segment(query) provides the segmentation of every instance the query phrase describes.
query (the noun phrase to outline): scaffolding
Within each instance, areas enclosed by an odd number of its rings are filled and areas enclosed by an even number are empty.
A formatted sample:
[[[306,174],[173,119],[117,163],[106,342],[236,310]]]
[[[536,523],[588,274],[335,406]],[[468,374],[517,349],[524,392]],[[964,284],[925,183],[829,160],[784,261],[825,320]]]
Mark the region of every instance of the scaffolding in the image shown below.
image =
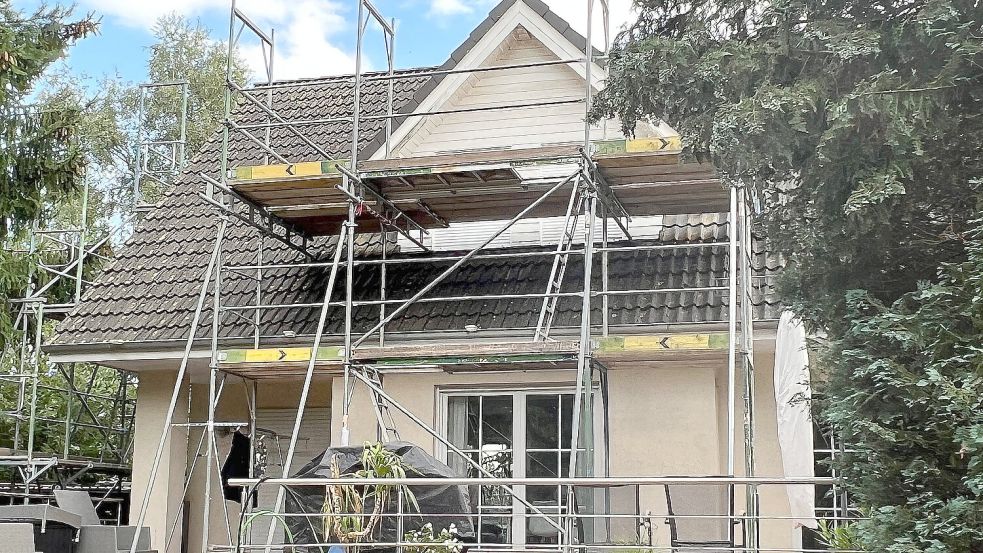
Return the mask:
[[[190,87],[188,80],[144,83],[138,85],[139,95],[136,124],[137,130],[132,171],[133,179],[132,183],[133,211],[138,212],[147,211],[153,208],[154,204],[146,201],[148,196],[156,197],[170,189],[184,168],[187,142],[187,118]],[[149,118],[152,113],[163,116],[166,122],[163,129],[157,128]],[[167,96],[176,92],[177,102],[171,102]],[[157,96],[164,96],[162,103]],[[172,103],[177,104],[177,109],[173,109]],[[148,186],[156,189],[148,192]],[[173,116],[173,121],[166,121]]]
[[[118,520],[129,483],[129,461],[132,443],[132,424],[135,408],[135,376],[110,368],[82,363],[57,364],[49,362],[42,351],[44,336],[51,323],[65,317],[81,300],[90,266],[108,260],[105,254],[113,233],[100,234],[90,227],[88,215],[90,186],[89,179],[83,176],[78,219],[69,227],[47,227],[37,222],[31,229],[27,248],[16,251],[31,261],[24,297],[12,302],[16,308],[13,329],[21,338],[5,344],[0,366],[0,390],[14,402],[0,417],[8,426],[10,441],[4,444],[0,456],[3,478],[0,488],[0,501],[27,503],[52,500],[52,489],[71,487],[86,489],[97,496],[99,506],[111,506],[112,517]],[[84,449],[78,444],[86,436],[97,445]]]
[[[137,376],[109,367],[85,363],[51,363],[43,353],[44,338],[51,324],[66,317],[80,302],[93,266],[110,261],[108,253],[121,234],[129,230],[133,215],[151,209],[154,205],[146,202],[148,185],[159,191],[169,189],[185,165],[189,82],[179,81],[140,84],[132,174],[133,205],[130,213],[108,229],[93,226],[89,218],[91,177],[83,176],[77,220],[70,226],[34,224],[26,247],[16,252],[32,260],[24,297],[13,302],[17,309],[13,327],[21,338],[15,343],[5,343],[0,369],[0,390],[13,392],[13,407],[0,414],[0,419],[9,423],[10,439],[0,450],[0,465],[5,480],[0,485],[0,501],[50,502],[53,488],[75,487],[88,490],[97,498],[97,506],[113,506],[100,512],[125,521],[124,504],[128,502]],[[85,435],[99,445],[85,449],[79,445]]]
[[[599,141],[585,122],[582,144],[399,159],[392,157],[394,122],[461,112],[534,109],[572,103],[566,100],[451,110],[394,112],[394,82],[410,77],[479,73],[545,66],[582,67],[586,85],[581,103],[589,120],[597,61],[608,54],[592,47],[596,1],[587,1],[587,31],[583,55],[572,59],[505,65],[399,72],[394,67],[395,25],[368,0],[357,0],[355,75],[307,81],[278,82],[273,79],[274,37],[250,19],[232,0],[228,40],[229,65],[218,177],[202,172],[198,176],[206,186],[198,195],[217,211],[215,241],[203,279],[136,525],[144,524],[168,436],[175,426],[201,428],[193,465],[186,471],[184,493],[188,494],[199,456],[204,456],[205,480],[201,550],[226,550],[209,535],[212,481],[219,473],[216,430],[226,427],[247,427],[255,445],[257,381],[300,376],[303,385],[280,477],[259,479],[251,462],[250,477],[232,483],[251,489],[260,484],[277,486],[278,492],[270,517],[283,517],[286,491],[290,486],[323,486],[331,480],[306,481],[289,477],[313,380],[321,374],[343,379],[341,443],[348,444],[350,418],[366,414],[350,411],[355,387],[363,387],[371,398],[379,440],[399,439],[393,413],[410,420],[481,477],[460,480],[469,485],[493,485],[555,530],[564,550],[584,549],[577,527],[576,496],[576,488],[625,484],[607,476],[606,460],[594,465],[590,455],[569,454],[566,479],[499,479],[384,389],[384,375],[426,367],[444,370],[527,370],[546,367],[570,372],[574,399],[569,450],[592,451],[595,446],[595,395],[606,395],[604,360],[633,348],[642,353],[692,349],[724,351],[727,358],[726,475],[722,478],[693,478],[679,483],[732,486],[727,520],[741,520],[742,545],[727,550],[759,551],[760,486],[797,484],[756,478],[754,448],[753,259],[748,190],[738,182],[723,188],[712,171],[691,167],[675,170],[681,149],[678,137],[638,137]],[[542,303],[535,330],[525,339],[482,344],[434,346],[390,345],[385,329],[413,305],[472,299],[534,299]],[[609,298],[627,295],[678,291],[707,292],[729,297],[726,333],[695,337],[660,335],[631,344],[609,332]],[[727,283],[713,286],[619,290],[609,288],[609,255],[616,252],[673,250],[679,248],[725,248],[728,252]],[[542,293],[433,297],[430,292],[471,260],[541,256],[553,262]],[[728,211],[728,240],[680,244],[609,245],[609,225],[616,225],[630,240],[632,215],[693,212]],[[299,118],[278,112],[273,93],[313,86],[335,81],[351,86],[351,112],[341,117]],[[176,424],[174,420],[189,373],[189,361],[206,309],[211,311],[207,420]],[[564,232],[550,251],[487,253],[494,240],[527,216],[562,215]],[[428,251],[425,235],[454,221],[502,220],[501,212],[516,213],[472,250],[456,256]],[[263,295],[263,280],[297,269],[328,272],[320,302],[271,303]],[[265,347],[262,325],[278,313],[299,309],[317,310],[317,321],[308,347]],[[386,270],[394,266],[424,262],[444,264],[448,267],[408,298],[387,298]],[[243,34],[248,31],[261,43],[265,82],[247,88],[232,81],[232,61]],[[261,243],[255,263],[227,263],[222,255],[232,218],[255,229]],[[219,423],[215,412],[230,374],[246,381],[249,421]],[[514,487],[539,484],[561,486],[567,495],[564,517],[528,502]],[[350,130],[350,147],[345,157],[334,156],[304,129],[323,124],[341,124]],[[388,63],[384,71],[367,75],[362,68],[364,42],[369,24],[381,28]],[[254,328],[251,349],[222,349],[222,327],[230,316]],[[254,304],[224,305],[223,285],[231,274],[255,282]],[[555,335],[557,305],[563,298],[581,302],[577,335]],[[382,159],[360,160],[363,124],[382,121]],[[354,297],[355,268],[379,270],[381,277],[377,299]],[[363,114],[363,84],[386,82],[385,114]],[[274,545],[274,524],[263,544],[242,544],[226,513],[227,550],[268,550]],[[265,259],[262,243],[269,238],[302,255],[301,261],[281,262]],[[355,256],[357,236],[375,232],[383,245],[380,259]],[[424,256],[390,258],[387,254],[395,234],[423,249]],[[378,320],[365,332],[356,332],[352,312],[367,306],[378,310]],[[277,149],[273,136],[279,134],[310,149],[301,160]],[[343,319],[341,343],[324,346],[328,315]],[[582,263],[583,282],[577,291],[563,285],[570,263]],[[244,144],[261,154],[256,165],[246,165],[235,149]],[[550,176],[524,180],[522,167],[546,167]],[[658,184],[639,177],[655,167],[666,177]],[[668,485],[673,478],[651,478],[635,485]],[[168,521],[167,539],[171,540],[182,513]],[[599,2],[607,42],[608,2]],[[743,427],[743,459],[738,459],[737,428]],[[735,488],[745,493],[738,515],[733,495]],[[585,232],[582,248],[574,245],[579,227]],[[481,208],[464,205],[480,197]]]

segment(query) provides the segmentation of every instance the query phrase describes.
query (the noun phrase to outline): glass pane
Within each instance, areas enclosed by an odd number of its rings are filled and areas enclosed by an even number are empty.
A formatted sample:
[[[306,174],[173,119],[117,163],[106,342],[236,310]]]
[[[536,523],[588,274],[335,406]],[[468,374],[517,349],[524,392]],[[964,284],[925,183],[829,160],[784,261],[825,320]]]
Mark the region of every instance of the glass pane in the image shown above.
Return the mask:
[[[568,449],[571,447],[572,433],[573,407],[573,394],[563,394],[560,396],[561,410],[560,427],[561,433],[561,448]]]
[[[559,467],[559,456],[557,452],[533,452],[527,454],[526,463],[527,463],[526,472],[526,477],[537,478],[554,478],[560,476]]]
[[[560,447],[558,430],[559,420],[559,403],[557,395],[532,395],[527,397],[527,418],[526,422],[527,430],[527,448],[534,449],[555,449]]]
[[[482,421],[482,450],[493,449],[510,449],[512,445],[512,428],[513,398],[509,396],[486,396],[482,398],[482,411],[481,415]]]
[[[545,505],[556,505],[558,497],[558,487],[554,486],[527,486],[527,500],[533,505],[539,507]]]
[[[454,452],[450,451],[447,454],[447,465],[453,470],[455,474],[468,477],[479,476],[478,472],[471,463],[467,462],[463,457]],[[478,462],[478,453],[474,452],[464,452],[472,461]]]
[[[482,486],[481,493],[481,503],[482,507],[506,507],[511,508],[512,502],[512,495],[505,486]]]
[[[481,543],[500,544],[507,544],[512,542],[511,517],[500,517],[480,516],[480,528],[481,530],[479,539]]]
[[[476,450],[479,446],[479,414],[480,398],[474,397],[453,396],[448,398],[448,440],[458,448]]]
[[[481,466],[493,476],[499,478],[508,478],[512,476],[512,454],[511,450],[493,450],[487,447],[481,454]]]

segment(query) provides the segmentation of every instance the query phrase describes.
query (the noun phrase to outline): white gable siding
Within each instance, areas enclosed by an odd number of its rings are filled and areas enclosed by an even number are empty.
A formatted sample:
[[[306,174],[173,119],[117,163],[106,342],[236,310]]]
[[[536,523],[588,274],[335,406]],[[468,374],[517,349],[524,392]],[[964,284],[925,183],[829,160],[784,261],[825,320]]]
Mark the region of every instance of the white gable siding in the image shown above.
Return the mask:
[[[472,150],[531,147],[583,142],[584,104],[578,103],[558,106],[460,113],[431,117],[417,127],[395,151],[396,156],[403,157],[451,153]],[[439,110],[450,110],[568,100],[582,100],[585,95],[585,81],[566,64],[488,72],[472,75]],[[491,56],[483,62],[481,66],[518,64],[559,59],[556,55],[520,26],[516,28]],[[606,123],[605,127],[611,136],[620,135],[617,125]],[[594,138],[604,138],[602,129],[598,128]]]

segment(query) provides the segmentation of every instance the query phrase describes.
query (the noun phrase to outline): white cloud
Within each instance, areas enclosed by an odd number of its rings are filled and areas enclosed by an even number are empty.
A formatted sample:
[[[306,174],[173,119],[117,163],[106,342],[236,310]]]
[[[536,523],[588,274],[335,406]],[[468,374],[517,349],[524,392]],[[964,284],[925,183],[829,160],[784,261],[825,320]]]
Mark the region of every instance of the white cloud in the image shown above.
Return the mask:
[[[278,79],[288,79],[353,73],[355,64],[354,53],[348,49],[353,47],[351,39],[354,35],[355,22],[347,20],[341,4],[333,0],[295,0],[291,2],[284,0],[242,0],[241,5],[244,12],[265,28],[275,28],[276,53],[273,65],[274,77]],[[243,44],[242,50],[248,62],[258,75],[262,75],[264,66],[263,55],[258,44]],[[368,70],[371,66],[363,56],[363,69]],[[255,3],[255,9],[249,9]]]
[[[276,28],[275,42],[274,77],[278,79],[288,79],[350,73],[354,70],[354,47],[351,38],[354,34],[354,10],[346,10],[341,0],[238,0],[237,7],[266,32]],[[227,20],[230,7],[230,0],[169,0],[165,2],[140,0],[84,0],[85,5],[99,13],[115,18],[125,25],[150,29],[160,16],[174,12],[193,18],[208,15],[220,15],[219,21]],[[265,76],[265,63],[258,39],[247,30],[240,35],[240,49],[256,76]],[[226,29],[216,30],[216,36],[224,37]]]
[[[471,2],[465,2],[461,0],[432,0],[429,14],[442,17],[457,15],[466,13],[470,13],[474,11],[474,7]]]

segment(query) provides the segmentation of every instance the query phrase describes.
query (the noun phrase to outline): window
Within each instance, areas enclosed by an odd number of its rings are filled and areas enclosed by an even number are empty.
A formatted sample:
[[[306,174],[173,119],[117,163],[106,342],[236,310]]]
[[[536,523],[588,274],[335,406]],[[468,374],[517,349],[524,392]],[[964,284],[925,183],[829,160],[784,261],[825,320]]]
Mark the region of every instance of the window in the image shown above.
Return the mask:
[[[573,417],[574,394],[568,390],[544,389],[525,391],[450,392],[442,394],[444,430],[448,440],[495,477],[539,478],[567,477],[571,452],[571,428]],[[530,516],[532,512],[500,485],[471,490],[473,511],[477,513],[481,543],[542,544],[558,544],[556,528],[544,516]],[[516,486],[515,494],[546,515],[565,512],[567,499],[565,492],[558,487],[546,486]],[[462,476],[481,477],[477,469],[453,452],[447,452],[447,464]],[[580,448],[578,466],[590,467],[585,461],[593,448]]]

